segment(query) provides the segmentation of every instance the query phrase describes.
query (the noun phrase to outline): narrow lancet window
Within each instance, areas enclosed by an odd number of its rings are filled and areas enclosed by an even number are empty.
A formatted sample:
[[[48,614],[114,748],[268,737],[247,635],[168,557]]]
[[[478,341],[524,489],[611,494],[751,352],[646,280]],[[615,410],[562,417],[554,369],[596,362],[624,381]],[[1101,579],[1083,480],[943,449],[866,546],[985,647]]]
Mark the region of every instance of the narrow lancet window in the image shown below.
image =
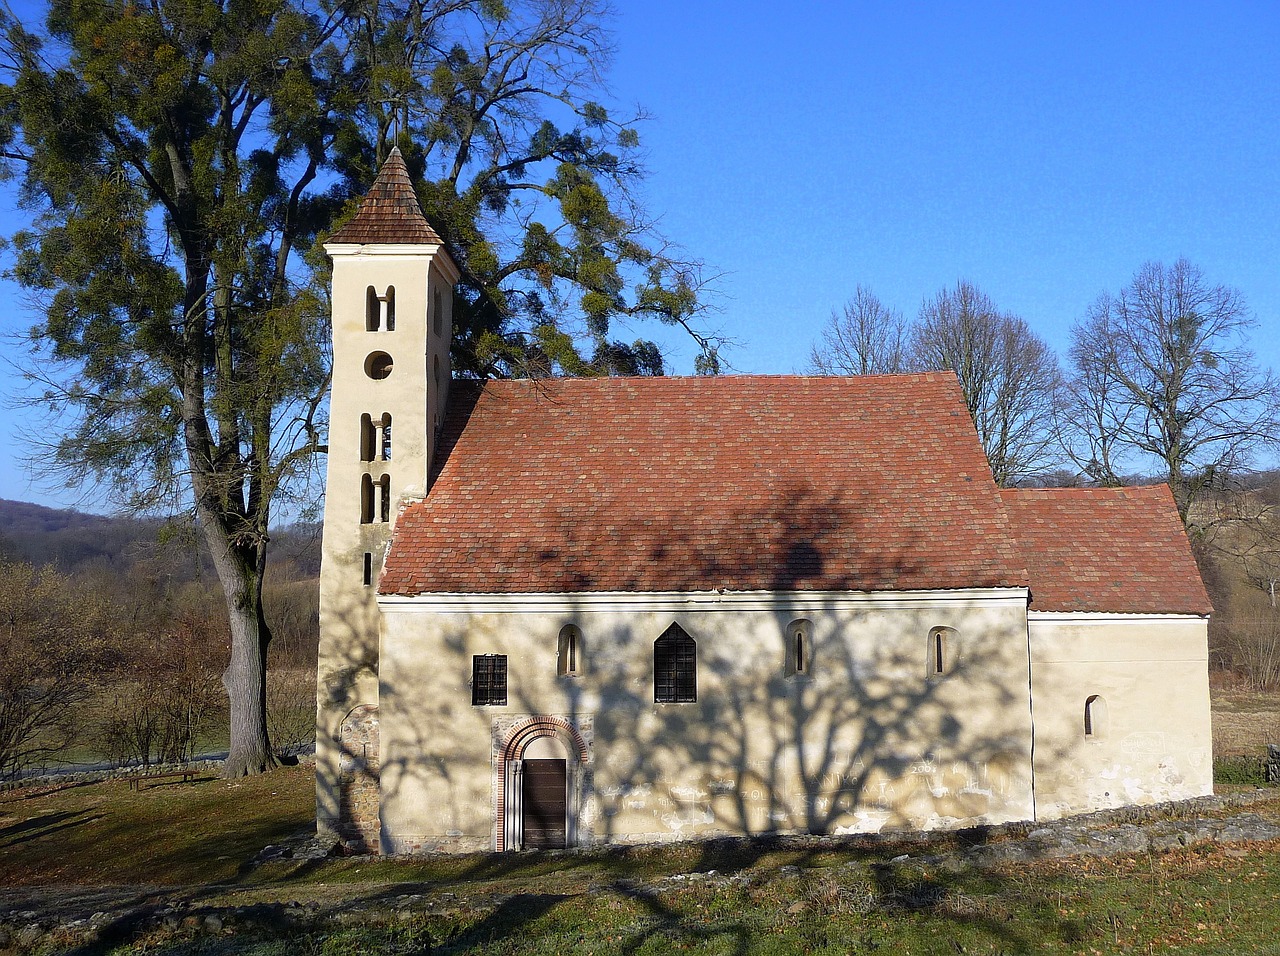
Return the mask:
[[[363,585],[367,587],[371,586],[373,579],[373,556],[371,552],[365,552],[363,555]]]
[[[383,475],[379,480],[379,516],[378,520],[384,523],[390,520],[390,475]]]
[[[558,676],[571,677],[580,676],[582,664],[582,635],[580,629],[574,625],[566,625],[561,629],[558,641],[557,670]]]
[[[789,623],[786,632],[786,654],[785,671],[788,676],[804,676],[811,673],[812,665],[812,623],[806,619],[800,619]]]
[[[957,633],[954,628],[943,626],[932,628],[929,632],[927,646],[927,678],[932,679],[940,679],[953,671],[957,652]]]
[[[390,413],[386,413],[381,417],[380,430],[380,450],[381,460],[386,461],[390,461],[392,457],[391,450],[391,434],[392,418]]]

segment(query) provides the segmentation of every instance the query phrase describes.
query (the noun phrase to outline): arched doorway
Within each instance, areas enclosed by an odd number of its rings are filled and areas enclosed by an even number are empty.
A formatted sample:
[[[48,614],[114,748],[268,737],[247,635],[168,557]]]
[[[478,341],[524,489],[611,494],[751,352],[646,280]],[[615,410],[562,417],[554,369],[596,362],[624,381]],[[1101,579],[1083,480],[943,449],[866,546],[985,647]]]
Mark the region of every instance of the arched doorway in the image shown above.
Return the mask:
[[[556,737],[544,736],[532,740],[526,749],[522,763],[521,792],[522,846],[529,849],[561,849],[566,847],[568,830],[567,753],[562,743]]]
[[[522,719],[503,734],[504,740],[497,752],[495,848],[500,851],[527,848],[564,848],[578,845],[578,822],[585,789],[589,789],[590,749],[573,722],[557,715]]]

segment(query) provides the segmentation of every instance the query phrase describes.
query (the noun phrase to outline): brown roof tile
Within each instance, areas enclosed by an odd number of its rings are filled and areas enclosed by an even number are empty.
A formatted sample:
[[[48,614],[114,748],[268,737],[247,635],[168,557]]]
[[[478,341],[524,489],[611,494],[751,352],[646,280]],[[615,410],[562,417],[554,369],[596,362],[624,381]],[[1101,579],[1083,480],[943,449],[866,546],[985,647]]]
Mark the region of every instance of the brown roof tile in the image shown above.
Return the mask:
[[[381,593],[541,593],[606,591],[809,590],[887,590],[1027,586],[1022,558],[1013,549],[1007,517],[953,375],[932,373],[912,376],[652,378],[454,382],[434,483],[425,501],[411,505],[401,514],[380,587]]]
[[[330,237],[330,243],[348,243],[441,244],[442,240],[429,224],[422,213],[406,166],[398,148],[393,148],[381,168],[371,188],[360,204],[354,217]]]
[[[1132,613],[1171,613],[1210,614],[1212,608],[1167,485],[1098,489],[1007,489],[1001,492],[1031,576],[1032,610]]]

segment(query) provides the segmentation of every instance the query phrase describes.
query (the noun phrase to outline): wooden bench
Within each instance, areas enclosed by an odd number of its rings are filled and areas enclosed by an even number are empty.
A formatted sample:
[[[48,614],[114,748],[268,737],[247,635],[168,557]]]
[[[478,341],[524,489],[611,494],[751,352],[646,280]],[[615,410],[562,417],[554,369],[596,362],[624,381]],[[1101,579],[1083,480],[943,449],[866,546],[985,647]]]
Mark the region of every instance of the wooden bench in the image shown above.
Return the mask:
[[[140,791],[145,783],[150,783],[159,781],[179,779],[184,783],[192,780],[200,773],[199,769],[187,768],[167,772],[135,775],[128,778],[130,789],[136,791]]]

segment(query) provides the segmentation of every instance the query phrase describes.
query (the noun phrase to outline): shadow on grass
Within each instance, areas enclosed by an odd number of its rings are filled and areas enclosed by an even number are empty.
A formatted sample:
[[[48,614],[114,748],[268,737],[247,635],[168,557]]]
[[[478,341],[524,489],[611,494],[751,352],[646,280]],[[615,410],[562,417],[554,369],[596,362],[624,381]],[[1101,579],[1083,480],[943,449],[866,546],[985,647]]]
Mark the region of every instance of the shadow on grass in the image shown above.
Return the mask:
[[[91,815],[89,809],[81,810],[56,812],[33,817],[19,823],[0,827],[0,849],[10,848],[31,840],[42,838],[58,832],[89,824],[102,818],[97,814]]]

